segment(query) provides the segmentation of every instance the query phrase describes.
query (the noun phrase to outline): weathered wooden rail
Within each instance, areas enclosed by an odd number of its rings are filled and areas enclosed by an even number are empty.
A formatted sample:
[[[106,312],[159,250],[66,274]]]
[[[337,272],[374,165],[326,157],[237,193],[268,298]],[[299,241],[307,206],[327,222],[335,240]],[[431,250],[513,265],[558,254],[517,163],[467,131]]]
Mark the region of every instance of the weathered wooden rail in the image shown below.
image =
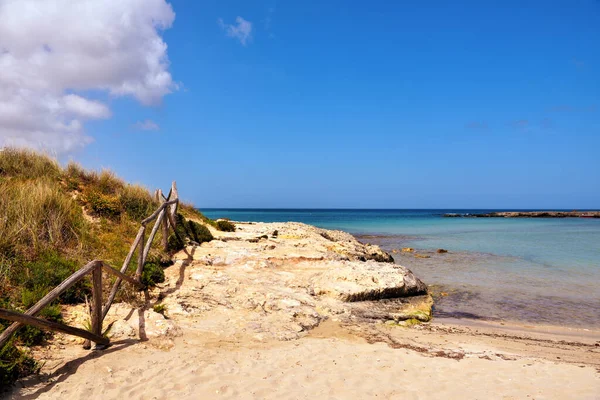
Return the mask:
[[[176,231],[176,216],[179,200],[176,184],[174,181],[166,198],[160,189],[155,192],[155,197],[161,204],[152,214],[141,222],[141,226],[120,270],[115,269],[102,260],[95,260],[90,262],[77,271],[56,287],[23,314],[0,308],[0,318],[14,322],[0,334],[0,349],[22,325],[31,325],[44,330],[56,331],[85,338],[84,348],[91,348],[91,342],[95,342],[97,350],[103,348],[109,344],[109,339],[102,335],[102,324],[113,302],[122,282],[125,281],[143,291],[145,287],[141,280],[144,265],[157,232],[162,226],[162,239],[161,244],[166,251],[168,233],[171,228],[178,239],[183,244],[183,240]],[[91,325],[91,332],[59,323],[49,321],[34,317],[40,312],[58,298],[62,293],[87,276],[91,274],[92,286]],[[102,299],[102,279],[103,271],[113,275],[117,278],[112,287],[109,295],[104,305]],[[138,253],[138,264],[134,277],[125,274],[137,249]],[[146,227],[152,220],[156,220],[148,238],[145,240]]]

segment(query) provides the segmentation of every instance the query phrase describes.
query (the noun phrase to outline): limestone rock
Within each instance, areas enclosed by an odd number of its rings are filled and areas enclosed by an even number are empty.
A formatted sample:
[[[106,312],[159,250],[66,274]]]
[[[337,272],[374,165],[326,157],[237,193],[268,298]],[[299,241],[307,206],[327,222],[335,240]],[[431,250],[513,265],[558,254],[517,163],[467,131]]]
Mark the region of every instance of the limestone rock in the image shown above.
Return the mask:
[[[355,317],[360,318],[361,310],[377,309],[382,320],[400,320],[405,317],[415,318],[415,299],[428,292],[426,286],[407,269],[392,262],[393,258],[377,246],[361,243],[348,233],[322,229],[299,223],[251,223],[235,222],[239,229],[234,232],[214,231],[215,240],[186,248],[188,253],[178,252],[175,264],[165,270],[166,283],[153,292],[169,310],[169,314],[180,326],[222,336],[249,335],[258,340],[289,340],[299,338],[326,319],[349,320]],[[420,316],[420,320],[427,320],[426,313]],[[425,309],[432,307],[421,301]]]
[[[351,312],[353,316],[364,319],[400,322],[398,321],[415,320],[422,322],[427,322],[432,319],[431,310],[433,304],[433,300],[431,296],[427,294],[425,295],[415,296],[404,298],[387,299],[378,301],[368,301],[352,303]]]
[[[315,276],[311,280],[315,294],[333,297],[345,302],[386,299],[422,294],[427,292],[426,285],[422,282],[409,270],[401,266],[389,264],[384,264],[371,261],[363,263],[349,262],[329,262],[325,271]]]

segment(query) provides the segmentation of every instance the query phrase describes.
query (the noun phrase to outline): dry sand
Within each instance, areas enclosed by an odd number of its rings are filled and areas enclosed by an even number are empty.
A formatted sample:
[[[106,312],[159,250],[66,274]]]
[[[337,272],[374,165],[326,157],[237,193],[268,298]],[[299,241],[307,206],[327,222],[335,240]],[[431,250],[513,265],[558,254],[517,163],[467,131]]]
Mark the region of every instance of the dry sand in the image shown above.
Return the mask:
[[[592,364],[542,360],[523,348],[519,354],[506,352],[506,347],[516,350],[513,339],[492,337],[449,332],[442,326],[437,326],[438,332],[421,332],[413,329],[377,327],[394,339],[395,343],[369,343],[349,329],[331,322],[324,324],[303,339],[265,343],[240,340],[232,341],[203,332],[187,329],[170,350],[162,350],[149,343],[122,342],[103,352],[88,352],[72,345],[62,351],[67,363],[59,362],[57,368],[40,382],[33,378],[21,384],[32,386],[18,389],[8,398],[113,399],[194,399],[198,398],[261,399],[371,399],[595,399],[600,398],[600,373]],[[402,346],[431,347],[431,341],[446,342],[446,348],[465,356],[460,359],[425,354]],[[583,354],[594,347],[570,351]],[[532,342],[527,347],[540,347]]]

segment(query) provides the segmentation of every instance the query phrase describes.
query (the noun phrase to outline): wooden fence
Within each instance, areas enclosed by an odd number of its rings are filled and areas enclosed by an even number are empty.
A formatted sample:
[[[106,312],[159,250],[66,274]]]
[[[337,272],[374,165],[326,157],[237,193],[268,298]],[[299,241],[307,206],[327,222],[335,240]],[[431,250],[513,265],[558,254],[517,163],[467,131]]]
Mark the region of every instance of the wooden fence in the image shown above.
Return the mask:
[[[0,349],[22,325],[31,325],[44,330],[56,331],[80,337],[87,339],[83,347],[89,349],[93,341],[97,349],[103,348],[109,344],[109,339],[102,335],[102,323],[108,313],[122,282],[125,281],[140,289],[145,289],[141,279],[144,265],[158,229],[162,229],[162,247],[167,250],[169,229],[172,229],[178,240],[183,244],[183,240],[176,231],[176,216],[179,200],[176,183],[173,182],[169,194],[165,197],[160,189],[155,192],[155,197],[162,204],[152,214],[141,222],[141,226],[120,270],[115,269],[102,260],[93,260],[74,273],[40,300],[28,310],[24,314],[0,308],[0,318],[14,322],[0,334]],[[58,323],[37,318],[36,315],[55,300],[64,292],[89,274],[92,277],[91,331],[81,329]],[[116,280],[105,303],[102,298],[102,279],[103,271],[115,276]],[[127,270],[137,248],[138,260],[137,268],[133,277],[127,275]],[[147,225],[156,219],[149,236],[145,239]]]

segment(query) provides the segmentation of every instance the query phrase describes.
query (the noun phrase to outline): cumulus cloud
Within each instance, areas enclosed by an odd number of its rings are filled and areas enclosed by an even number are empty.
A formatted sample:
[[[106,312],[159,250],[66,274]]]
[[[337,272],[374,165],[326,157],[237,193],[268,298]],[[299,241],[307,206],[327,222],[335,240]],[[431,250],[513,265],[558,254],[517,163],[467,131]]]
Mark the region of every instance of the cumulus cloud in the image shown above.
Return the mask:
[[[252,40],[252,23],[246,20],[240,16],[237,16],[235,24],[225,24],[223,19],[219,18],[217,22],[222,29],[226,32],[227,36],[234,38],[240,41],[241,44],[245,46],[248,42]]]
[[[135,129],[147,131],[155,131],[160,129],[159,125],[153,121],[148,119],[143,121],[139,121],[135,124],[134,125]]]
[[[70,94],[63,97],[64,107],[66,112],[70,112],[77,116],[84,118],[97,119],[107,118],[111,116],[111,114],[107,106],[100,102],[90,100],[74,94]]]
[[[0,146],[10,145],[49,149],[61,154],[80,148],[93,141],[85,134],[84,125],[87,120],[110,118],[111,113],[107,105],[101,101],[108,96],[132,96],[145,105],[158,104],[163,97],[177,88],[168,70],[167,46],[160,33],[172,25],[175,15],[170,5],[164,0],[95,0],[83,1],[61,0],[0,0],[0,103]]]

